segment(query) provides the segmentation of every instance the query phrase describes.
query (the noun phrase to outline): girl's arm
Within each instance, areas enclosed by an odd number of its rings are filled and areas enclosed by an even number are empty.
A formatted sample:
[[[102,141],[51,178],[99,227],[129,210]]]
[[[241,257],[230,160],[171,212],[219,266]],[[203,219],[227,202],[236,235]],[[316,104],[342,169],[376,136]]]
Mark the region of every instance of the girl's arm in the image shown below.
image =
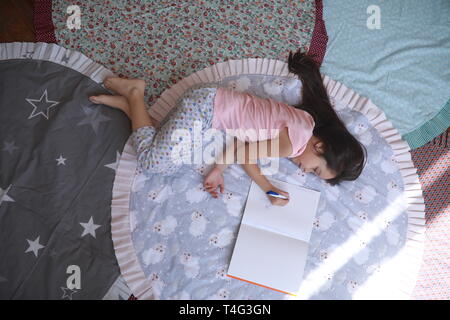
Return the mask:
[[[274,191],[289,198],[289,194],[284,191],[279,189],[271,184],[269,180],[263,175],[261,174],[259,166],[256,164],[243,164],[242,166],[245,171],[266,194],[270,190]],[[267,196],[272,205],[285,206],[289,201],[289,199],[285,199],[275,198],[268,195]]]
[[[286,157],[292,154],[292,145],[289,138],[287,129],[287,128],[282,129],[277,137],[273,139],[253,142],[244,142],[235,138],[233,143],[227,147],[223,154],[218,159],[216,162],[215,168],[219,169],[222,173],[231,164],[235,163],[244,164],[256,164],[258,159],[273,157]]]
[[[276,139],[248,143],[238,140],[228,147],[219,159],[214,168],[206,175],[204,182],[204,186],[207,192],[211,193],[213,197],[217,198],[217,190],[218,186],[223,194],[224,186],[223,173],[230,163],[241,163],[246,172],[264,191],[273,190],[277,192],[284,192],[272,186],[265,176],[261,174],[259,166],[258,167],[256,159],[271,157],[286,157],[292,154],[292,146],[287,133],[287,128],[284,128]],[[289,200],[277,199],[270,199],[273,204],[281,205],[285,205]]]
[[[259,164],[242,164],[242,166],[245,171],[256,184],[265,192],[271,190],[273,186],[272,185],[266,177],[262,174],[258,165]]]

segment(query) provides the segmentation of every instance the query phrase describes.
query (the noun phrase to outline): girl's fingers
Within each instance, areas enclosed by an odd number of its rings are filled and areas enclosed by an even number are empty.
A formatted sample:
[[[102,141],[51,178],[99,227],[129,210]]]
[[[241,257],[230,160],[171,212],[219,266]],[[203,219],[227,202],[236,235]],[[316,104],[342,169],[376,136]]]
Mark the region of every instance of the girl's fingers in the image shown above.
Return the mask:
[[[274,205],[283,206],[287,205],[289,201],[289,199],[283,199],[277,198],[273,200],[273,203]]]
[[[288,192],[280,191],[280,194],[289,198],[289,193]]]
[[[212,193],[210,192],[215,192],[215,188],[211,187],[207,187],[209,188],[205,188],[207,192]]]

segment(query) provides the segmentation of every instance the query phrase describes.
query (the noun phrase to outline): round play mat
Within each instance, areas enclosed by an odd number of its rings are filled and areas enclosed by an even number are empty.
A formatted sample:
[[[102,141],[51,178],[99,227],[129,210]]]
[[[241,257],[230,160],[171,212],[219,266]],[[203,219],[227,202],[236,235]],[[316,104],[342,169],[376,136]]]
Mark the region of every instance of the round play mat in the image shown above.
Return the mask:
[[[321,197],[309,245],[309,251],[302,284],[297,294],[299,299],[391,299],[408,298],[414,287],[422,256],[425,229],[424,206],[421,186],[411,158],[408,145],[379,108],[370,101],[338,82],[324,75],[323,80],[334,108],[349,130],[367,148],[368,161],[358,180],[333,187],[312,175],[304,173],[288,159],[280,159],[280,169],[273,178],[320,191]],[[243,211],[251,180],[239,165],[232,165],[224,174],[226,185],[222,199],[213,199],[202,188],[203,178],[211,167],[206,165],[186,165],[175,176],[163,177],[140,171],[137,167],[135,151],[128,139],[118,166],[113,192],[112,209],[112,237],[121,272],[134,295],[140,299],[288,299],[288,296],[227,277],[227,270]],[[269,59],[243,59],[219,63],[190,75],[162,93],[148,113],[161,122],[185,91],[194,85],[212,83],[291,104],[299,102],[301,83],[294,75],[289,73],[285,62]]]
[[[130,122],[123,112],[105,106],[94,104],[87,99],[89,94],[109,93],[101,85],[104,77],[112,74],[109,70],[89,59],[79,52],[68,50],[55,44],[14,42],[0,44],[0,144],[0,226],[0,299],[102,299],[120,274],[111,239],[110,203],[118,159],[129,136]],[[80,276],[74,284],[66,279],[75,272]]]

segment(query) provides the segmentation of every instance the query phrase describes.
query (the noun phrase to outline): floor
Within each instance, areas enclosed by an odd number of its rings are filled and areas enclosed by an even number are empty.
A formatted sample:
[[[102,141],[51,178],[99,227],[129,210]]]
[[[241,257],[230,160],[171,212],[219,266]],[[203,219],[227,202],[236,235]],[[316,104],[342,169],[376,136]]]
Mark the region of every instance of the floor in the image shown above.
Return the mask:
[[[13,42],[17,41],[24,42],[35,42],[36,40],[33,17],[33,5],[35,0],[0,0],[0,42]],[[446,132],[450,132],[450,128],[448,128]]]
[[[35,35],[33,19],[33,6],[34,0],[0,0],[0,42],[13,42],[17,41],[24,42],[35,42]]]
[[[36,40],[34,28],[33,13],[33,6],[34,0],[0,0],[0,42],[13,42],[17,41],[22,42],[35,42]],[[425,274],[421,279],[426,283],[430,283],[429,277]],[[422,298],[419,292],[426,292],[423,290],[421,291],[416,291],[416,298]],[[450,132],[450,128],[448,128],[446,132]],[[417,285],[420,286],[420,280]],[[432,142],[436,144],[436,141]],[[417,150],[418,153],[421,150]],[[425,184],[425,181],[421,182]]]

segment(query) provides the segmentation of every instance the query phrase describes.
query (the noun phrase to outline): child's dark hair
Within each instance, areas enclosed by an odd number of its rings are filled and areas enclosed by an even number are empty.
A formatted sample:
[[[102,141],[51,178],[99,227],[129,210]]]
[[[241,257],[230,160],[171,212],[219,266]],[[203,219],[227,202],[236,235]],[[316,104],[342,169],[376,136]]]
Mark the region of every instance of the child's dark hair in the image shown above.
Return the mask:
[[[325,180],[333,186],[344,180],[352,181],[358,178],[362,171],[365,164],[367,152],[365,148],[347,129],[332,107],[317,64],[310,56],[298,50],[295,54],[289,53],[288,64],[288,68],[290,72],[296,74],[302,82],[302,96],[301,103],[295,107],[308,112],[314,118],[315,124],[313,135],[319,138],[324,143],[324,153],[321,155],[325,158],[328,168],[336,173],[336,177]]]

